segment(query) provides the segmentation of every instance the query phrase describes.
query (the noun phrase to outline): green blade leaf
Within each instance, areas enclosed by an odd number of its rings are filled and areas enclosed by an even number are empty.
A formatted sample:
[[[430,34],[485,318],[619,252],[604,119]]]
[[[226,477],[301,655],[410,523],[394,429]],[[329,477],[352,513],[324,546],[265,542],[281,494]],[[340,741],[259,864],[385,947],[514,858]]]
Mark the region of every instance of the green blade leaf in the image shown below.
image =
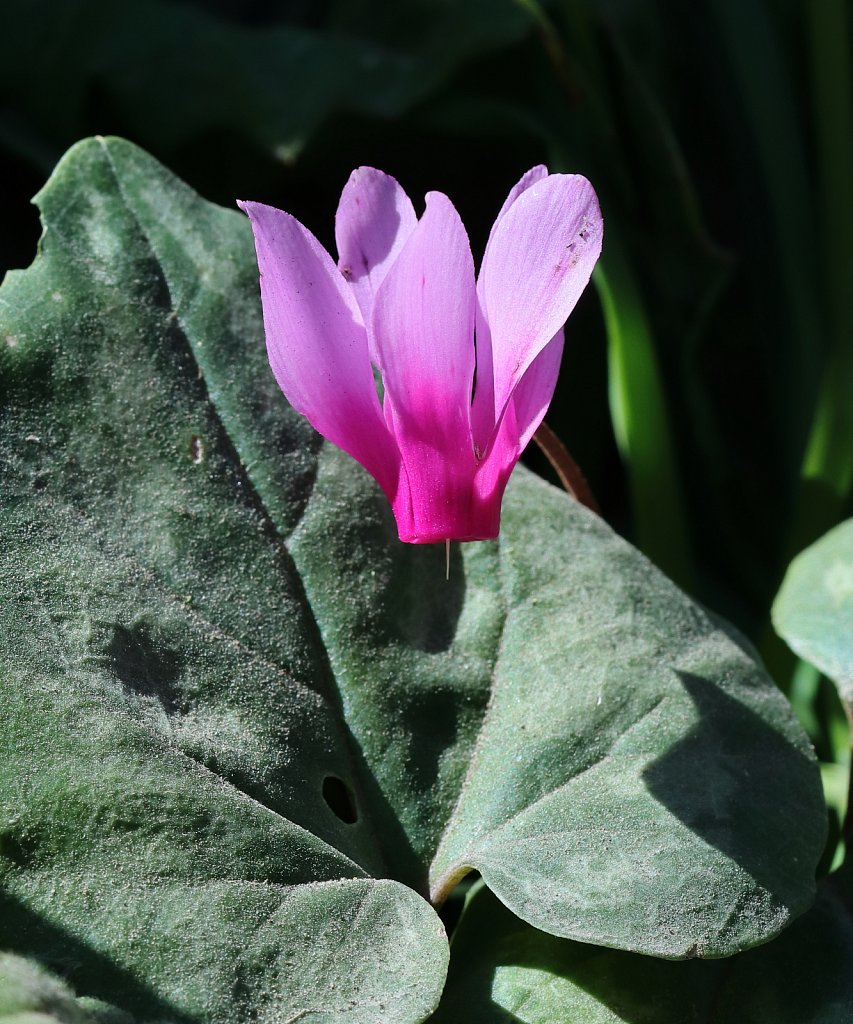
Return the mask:
[[[843,1024],[853,1017],[853,921],[846,906],[830,886],[826,886],[815,907],[772,943],[722,961],[674,963],[558,939],[535,930],[511,915],[484,887],[471,894],[453,940],[450,976],[442,1003],[430,1024],[452,1024],[463,1019],[475,1024],[674,1024]]]
[[[39,197],[46,230],[33,267],[9,275],[0,292],[0,490],[0,683],[7,726],[0,735],[0,864],[4,889],[0,943],[43,962],[68,980],[76,992],[141,1016],[185,1021],[425,1019],[437,1002],[448,955],[443,929],[423,896],[440,901],[463,873],[475,867],[510,908],[533,924],[563,935],[669,956],[723,955],[767,939],[809,905],[826,824],[817,766],[786,702],[747,651],[599,519],[528,473],[518,472],[508,493],[501,541],[454,549],[449,583],[444,580],[444,550],[399,544],[385,499],[360,467],[320,440],[281,398],[265,363],[250,229],[242,215],[206,204],[142,151],[118,139],[75,146]]]
[[[692,573],[688,537],[667,398],[648,316],[625,249],[619,238],[609,231],[607,251],[593,278],[600,297],[608,339],[608,366],[610,409],[618,449],[628,469],[639,545],[653,561],[685,586],[690,584]]]
[[[836,527],[798,555],[791,564],[773,606],[773,622],[777,632],[799,656],[807,660],[838,683],[843,698],[848,704],[853,703],[853,518]]]
[[[777,25],[775,5],[764,0],[749,0],[736,4],[712,0],[709,19],[721,60],[730,67],[744,111],[759,167],[774,236],[773,250],[784,287],[775,300],[784,304],[785,317],[793,325],[785,344],[778,345],[777,386],[787,414],[778,421],[779,442],[795,460],[799,458],[809,425],[810,405],[819,377],[823,327],[817,293],[819,272],[817,260],[812,266],[803,266],[802,251],[816,251],[814,200],[817,193],[807,174],[804,134],[792,85],[796,79],[786,61],[785,47]]]
[[[850,386],[853,379],[853,343],[850,336],[850,325],[853,320],[853,301],[848,284],[853,266],[853,206],[847,185],[853,175],[853,104],[850,97],[853,80],[849,48],[850,24],[848,5],[841,0],[829,0],[806,8],[810,28],[815,122],[818,146],[819,196],[821,200],[821,236],[824,257],[822,279],[828,310],[829,353],[817,398],[801,471],[802,481],[792,529],[794,551],[839,519],[853,482],[853,404],[850,400]]]

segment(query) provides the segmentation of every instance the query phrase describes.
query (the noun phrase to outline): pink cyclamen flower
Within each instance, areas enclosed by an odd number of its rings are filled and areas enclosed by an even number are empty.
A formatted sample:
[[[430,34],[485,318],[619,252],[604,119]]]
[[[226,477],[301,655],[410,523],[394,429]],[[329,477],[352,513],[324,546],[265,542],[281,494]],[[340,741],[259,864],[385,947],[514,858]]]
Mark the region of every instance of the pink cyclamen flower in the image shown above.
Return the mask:
[[[501,501],[508,477],[544,415],[553,394],[564,343],[563,326],[588,281],[600,252],[604,227],[594,189],[581,175],[552,174],[540,165],[527,172],[509,194],[493,225],[477,280],[466,230],[449,198],[431,191],[419,220],[407,195],[393,178],[371,167],[355,170],[344,188],[336,215],[337,266],[315,237],[289,214],[258,203],[240,202],[252,222],[258,258],[267,349],[272,370],[286,398],[323,436],[358,460],[376,478],[392,506],[401,540],[412,543],[490,539],[498,535]],[[381,406],[372,369],[379,371],[385,391]]]

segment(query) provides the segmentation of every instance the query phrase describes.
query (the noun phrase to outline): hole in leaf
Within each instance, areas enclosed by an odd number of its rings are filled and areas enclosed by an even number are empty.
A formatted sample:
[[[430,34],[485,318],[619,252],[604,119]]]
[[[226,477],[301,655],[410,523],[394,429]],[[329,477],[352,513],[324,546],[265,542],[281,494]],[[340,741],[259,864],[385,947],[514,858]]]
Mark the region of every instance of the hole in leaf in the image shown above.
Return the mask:
[[[201,439],[197,436],[194,435],[190,440],[189,449],[190,458],[194,464],[199,464],[203,458],[203,451]]]
[[[343,780],[335,776],[328,776],[323,780],[322,794],[325,801],[332,812],[342,821],[347,824],[354,824],[358,819],[358,813],[352,793]]]

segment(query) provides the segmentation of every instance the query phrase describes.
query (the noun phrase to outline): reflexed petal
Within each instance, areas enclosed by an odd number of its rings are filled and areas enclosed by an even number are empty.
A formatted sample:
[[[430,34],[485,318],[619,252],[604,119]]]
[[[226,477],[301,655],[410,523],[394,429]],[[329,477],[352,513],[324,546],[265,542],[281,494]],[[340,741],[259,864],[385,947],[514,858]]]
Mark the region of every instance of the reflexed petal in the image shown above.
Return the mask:
[[[542,420],[552,399],[559,371],[564,345],[564,336],[562,328],[532,362],[505,406],[500,423],[478,473],[476,485],[484,500],[488,494],[499,501],[511,472]]]
[[[248,202],[238,204],[251,218],[257,252],[267,349],[272,370],[286,398],[324,437],[353,456],[372,473],[392,500],[396,492],[399,469],[399,455],[383,420],[375,390],[368,353],[366,332],[355,300],[330,257],[311,233],[290,215],[263,204]]]
[[[590,277],[601,250],[603,224],[595,193],[587,180],[579,175],[551,175],[523,190],[496,225],[483,261],[478,290],[483,314],[488,323],[491,340],[496,418],[533,360],[564,324]]]
[[[476,336],[477,381],[472,405],[472,430],[476,447],[481,452],[485,451],[494,432],[495,420],[494,386],[490,331],[483,315],[481,295],[483,278],[482,273],[477,283],[478,305]],[[548,169],[543,165],[537,165],[526,172],[510,191],[492,227],[485,252],[487,253],[498,224],[517,198],[530,187],[548,176]]]
[[[390,266],[417,225],[417,218],[411,201],[395,179],[374,168],[362,167],[353,171],[342,193],[336,215],[335,229],[340,271],[351,285],[363,314],[365,324],[369,324],[374,294]]]
[[[392,402],[396,421],[407,434],[417,434],[443,451],[465,444],[472,453],[469,422],[470,400],[475,358],[473,341],[475,298],[474,268],[467,235],[458,214],[447,197],[439,193],[429,193],[423,217],[392,266],[375,297],[373,323],[377,355],[386,391],[386,400]]]
[[[475,301],[474,267],[467,235],[457,213],[445,195],[430,192],[425,213],[377,291],[374,304],[373,331],[377,357],[385,387],[386,416],[398,444],[410,487],[412,517],[407,535],[401,527],[401,539],[426,543],[446,538],[465,539],[495,534],[491,519],[483,526],[483,510],[473,505],[472,481],[476,466],[470,427],[470,400],[475,358],[473,340]]]
[[[510,403],[513,407],[519,441],[519,452],[523,452],[545,415],[552,399],[558,376],[564,347],[564,332],[562,328],[537,356],[530,365],[511,396]]]
[[[548,168],[544,165],[540,164],[529,169],[510,190],[495,220],[490,236],[490,241],[499,222],[520,195],[532,186],[548,176]]]

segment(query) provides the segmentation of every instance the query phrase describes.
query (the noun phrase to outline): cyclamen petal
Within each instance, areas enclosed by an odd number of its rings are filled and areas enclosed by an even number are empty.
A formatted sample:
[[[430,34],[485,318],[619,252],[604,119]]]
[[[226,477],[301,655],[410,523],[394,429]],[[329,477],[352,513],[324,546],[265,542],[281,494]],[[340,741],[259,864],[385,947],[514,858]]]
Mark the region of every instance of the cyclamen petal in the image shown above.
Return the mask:
[[[545,413],[554,391],[563,345],[563,324],[587,283],[601,248],[602,221],[590,182],[578,175],[549,175],[541,165],[528,171],[510,192],[492,229],[477,282],[465,228],[447,196],[430,192],[424,215],[418,220],[406,194],[394,179],[370,167],[355,170],[344,190],[336,218],[339,267],[304,227],[286,213],[255,203],[239,203],[251,218],[261,274],[261,293],[270,364],[284,395],[326,438],[356,458],[379,481],[393,509],[400,539],[412,543],[488,539],[498,536],[502,496],[511,471]],[[384,410],[380,410],[370,363],[384,381]]]
[[[514,201],[495,225],[482,265],[478,287],[481,306],[490,331],[493,371],[495,420],[499,419],[504,405],[530,364],[566,321],[589,280],[602,248],[603,222],[595,194],[588,180],[579,175],[550,175],[529,186]]]
[[[544,416],[554,392],[564,345],[564,337],[562,328],[557,334],[534,359],[506,404],[500,421],[490,440],[477,477],[476,485],[479,492],[490,494],[498,490],[502,493],[511,472]]]
[[[367,325],[369,325],[374,294],[408,238],[417,226],[418,220],[409,198],[394,178],[374,168],[362,167],[353,171],[342,193],[335,220],[335,232],[341,273],[351,285]]]
[[[385,389],[386,420],[390,419],[408,477],[411,496],[411,521],[402,527],[400,514],[396,515],[402,540],[417,542],[445,539],[451,533],[458,539],[474,539],[492,530],[491,521],[481,521],[482,508],[471,505],[477,462],[472,444],[470,409],[475,363],[474,345],[475,281],[473,260],[465,228],[449,199],[440,193],[428,194],[425,213],[376,292],[373,311],[373,338]]]
[[[564,347],[564,332],[562,327],[532,361],[513,392],[510,401],[518,432],[518,442],[520,451],[524,450],[544,417],[553,396],[557,380]]]
[[[385,425],[376,394],[368,354],[366,333],[353,296],[319,241],[290,215],[259,203],[240,203],[252,222],[257,252],[268,357],[277,382],[293,407],[307,417],[317,431],[365,465],[393,501],[398,489],[399,453]]]
[[[444,450],[455,448],[470,458],[470,407],[475,361],[473,340],[475,299],[474,265],[465,228],[447,196],[431,192],[427,197],[426,211],[375,295],[373,323],[377,354],[385,388],[385,401],[393,406],[397,420],[408,434]]]
[[[494,371],[492,357],[492,342],[487,320],[484,313],[483,276],[481,272],[477,284],[478,303],[476,333],[477,365],[477,386],[472,403],[472,428],[476,450],[486,452],[495,431]],[[501,220],[520,195],[537,182],[548,176],[547,168],[543,165],[537,165],[527,171],[511,189],[499,212],[491,231],[484,254],[483,265],[487,262],[489,249]]]
[[[491,231],[486,250],[487,252],[489,243],[494,236],[495,230],[503,217],[519,196],[533,185],[549,176],[546,165],[536,165],[523,174],[517,183],[512,187],[497,216]]]

